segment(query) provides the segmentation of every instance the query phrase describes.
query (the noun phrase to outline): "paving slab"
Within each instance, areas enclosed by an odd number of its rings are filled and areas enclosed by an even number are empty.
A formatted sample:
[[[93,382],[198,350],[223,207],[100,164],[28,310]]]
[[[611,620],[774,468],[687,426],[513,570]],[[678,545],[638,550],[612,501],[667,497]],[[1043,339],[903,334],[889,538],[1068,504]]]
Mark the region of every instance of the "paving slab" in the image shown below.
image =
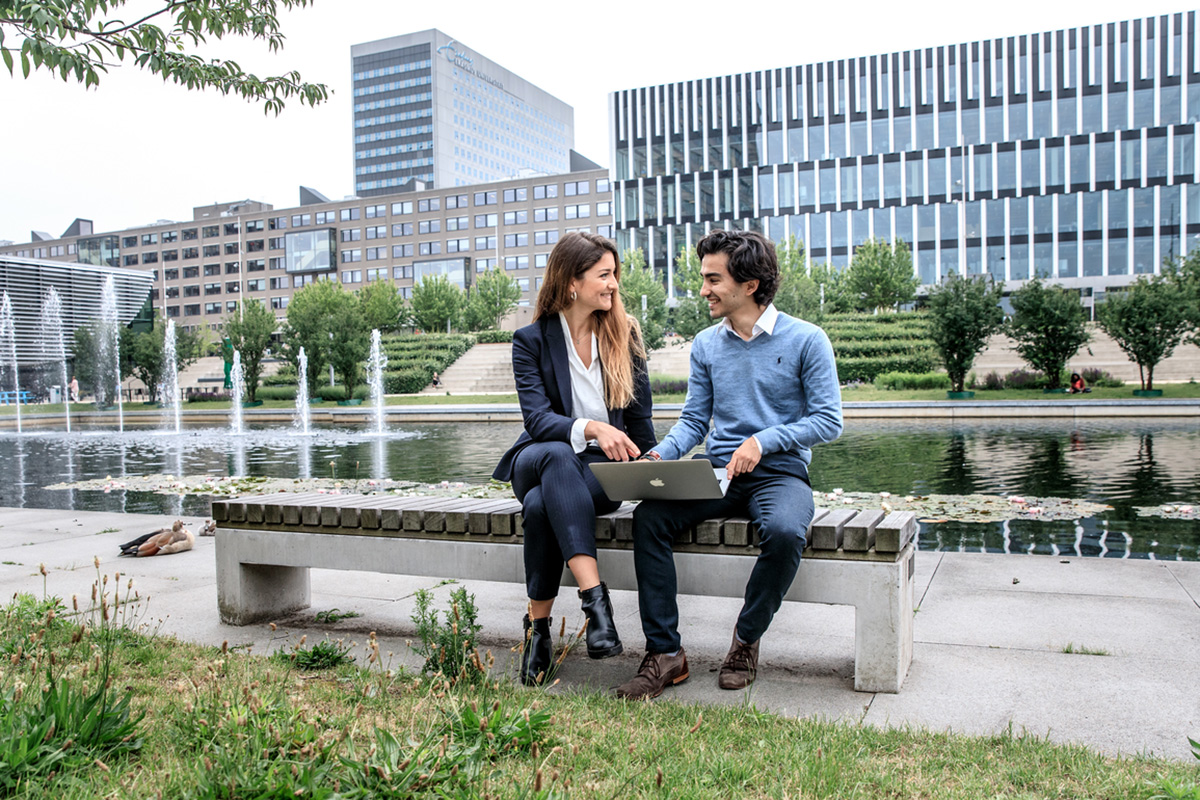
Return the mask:
[[[1190,761],[1186,738],[1200,732],[1200,564],[921,551],[916,560],[915,656],[903,691],[895,695],[853,692],[854,611],[847,607],[787,603],[782,607],[762,645],[759,679],[747,692],[721,692],[714,675],[725,653],[741,601],[735,598],[680,597],[681,630],[693,677],[664,695],[665,701],[701,704],[749,704],[778,713],[884,725],[909,725],[976,734],[1001,734],[1011,729],[1085,745],[1107,753],[1149,753]],[[364,659],[367,636],[375,630],[392,666],[420,667],[420,659],[407,647],[416,632],[411,618],[417,589],[430,588],[440,609],[459,585],[475,595],[483,628],[480,644],[497,658],[496,675],[516,676],[513,646],[519,641],[526,600],[522,585],[480,582],[442,584],[428,578],[313,569],[312,607],[270,624],[237,627],[220,624],[217,613],[214,540],[203,537],[189,553],[144,559],[118,558],[117,544],[174,521],[172,516],[0,509],[0,562],[0,590],[0,599],[22,590],[42,594],[41,562],[48,567],[47,591],[65,597],[87,597],[96,574],[92,556],[100,555],[102,572],[132,577],[137,591],[150,597],[143,620],[163,633],[201,644],[249,647],[261,654],[328,636],[355,645],[354,656]],[[643,652],[636,592],[613,592],[614,610],[626,649],[620,657],[592,662],[581,646],[568,656],[554,691],[604,691],[634,675]],[[583,622],[573,588],[564,586],[554,613],[574,632]],[[316,624],[315,613],[334,608],[363,615],[334,624]],[[1110,657],[1061,653],[1066,643],[1108,649]]]

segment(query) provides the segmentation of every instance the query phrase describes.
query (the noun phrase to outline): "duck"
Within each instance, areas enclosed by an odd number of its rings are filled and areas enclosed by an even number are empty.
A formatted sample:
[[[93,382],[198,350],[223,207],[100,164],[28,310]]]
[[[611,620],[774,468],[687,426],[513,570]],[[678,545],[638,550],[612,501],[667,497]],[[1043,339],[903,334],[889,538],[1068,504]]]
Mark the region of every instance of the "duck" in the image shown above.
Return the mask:
[[[199,534],[202,537],[210,537],[215,536],[217,527],[215,520],[209,519],[204,524]]]
[[[170,528],[163,528],[130,541],[120,546],[120,554],[137,557],[173,554],[190,550],[194,544],[194,535],[180,520],[176,520]]]

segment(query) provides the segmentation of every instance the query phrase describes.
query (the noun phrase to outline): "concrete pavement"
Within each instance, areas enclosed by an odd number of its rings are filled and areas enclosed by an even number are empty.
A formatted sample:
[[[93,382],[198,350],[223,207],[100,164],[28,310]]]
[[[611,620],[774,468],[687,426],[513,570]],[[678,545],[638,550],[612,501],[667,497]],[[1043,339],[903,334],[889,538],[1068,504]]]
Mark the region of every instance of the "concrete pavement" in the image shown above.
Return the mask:
[[[759,679],[748,693],[717,690],[715,672],[727,648],[739,600],[681,597],[682,632],[693,676],[659,701],[705,704],[749,703],[781,714],[986,735],[1013,730],[1080,744],[1111,754],[1141,754],[1190,760],[1187,737],[1200,737],[1200,563],[918,552],[914,662],[902,692],[895,695],[853,692],[853,609],[786,603],[762,645]],[[204,644],[252,645],[257,654],[326,636],[363,643],[368,631],[378,631],[382,651],[395,653],[395,664],[420,665],[404,646],[412,636],[413,591],[437,582],[400,576],[313,570],[313,608],[280,622],[275,633],[266,625],[227,627],[217,619],[214,539],[198,539],[193,552],[146,559],[117,558],[117,544],[174,521],[168,516],[0,508],[0,596],[44,591],[39,564],[47,566],[46,591],[69,600],[75,594],[84,602],[97,575],[92,558],[99,555],[103,573],[122,572],[147,599],[145,621],[169,635]],[[573,651],[563,666],[559,691],[580,687],[609,688],[635,673],[642,652],[635,593],[618,591],[613,598],[627,653],[596,663]],[[519,639],[525,603],[523,586],[474,582],[466,587],[477,597],[484,644],[496,654],[498,671],[514,674],[507,649]],[[363,616],[327,626],[314,623],[314,613],[335,608],[360,612]],[[558,604],[572,630],[583,624],[577,601],[567,589]],[[1070,646],[1105,652],[1105,656],[1062,652]],[[453,585],[434,589],[443,601]],[[184,518],[198,530],[201,520]]]

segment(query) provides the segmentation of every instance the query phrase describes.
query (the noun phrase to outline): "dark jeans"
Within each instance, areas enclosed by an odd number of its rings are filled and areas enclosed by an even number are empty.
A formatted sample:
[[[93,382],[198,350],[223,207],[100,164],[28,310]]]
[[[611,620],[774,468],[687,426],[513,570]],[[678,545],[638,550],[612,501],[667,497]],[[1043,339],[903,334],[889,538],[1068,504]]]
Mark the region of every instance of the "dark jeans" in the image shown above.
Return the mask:
[[[635,567],[638,581],[639,604],[648,653],[670,653],[679,649],[677,589],[673,545],[676,534],[708,518],[749,517],[758,527],[761,550],[746,586],[744,604],[736,624],[737,635],[745,642],[754,643],[766,632],[797,572],[814,512],[814,500],[806,477],[770,470],[760,464],[755,470],[732,480],[723,499],[691,501],[643,501],[634,512]]]
[[[524,557],[528,597],[533,600],[552,600],[558,595],[564,563],[578,554],[596,557],[595,516],[616,511],[621,503],[610,501],[586,464],[608,460],[601,450],[591,447],[577,455],[566,442],[543,442],[532,444],[521,450],[514,460],[512,485],[517,498],[523,503]]]

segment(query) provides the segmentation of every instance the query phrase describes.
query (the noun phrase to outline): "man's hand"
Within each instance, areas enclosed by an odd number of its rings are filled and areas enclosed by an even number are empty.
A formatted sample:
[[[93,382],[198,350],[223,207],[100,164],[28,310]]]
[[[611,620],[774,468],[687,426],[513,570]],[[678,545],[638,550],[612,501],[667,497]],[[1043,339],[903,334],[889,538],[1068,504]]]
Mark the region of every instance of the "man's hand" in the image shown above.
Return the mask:
[[[753,471],[761,459],[762,454],[757,440],[752,436],[744,441],[731,456],[726,472],[728,480],[739,475]]]
[[[608,423],[592,420],[586,425],[584,435],[587,440],[596,440],[599,446],[610,460],[623,462],[636,458],[640,455],[640,450],[624,432]]]

